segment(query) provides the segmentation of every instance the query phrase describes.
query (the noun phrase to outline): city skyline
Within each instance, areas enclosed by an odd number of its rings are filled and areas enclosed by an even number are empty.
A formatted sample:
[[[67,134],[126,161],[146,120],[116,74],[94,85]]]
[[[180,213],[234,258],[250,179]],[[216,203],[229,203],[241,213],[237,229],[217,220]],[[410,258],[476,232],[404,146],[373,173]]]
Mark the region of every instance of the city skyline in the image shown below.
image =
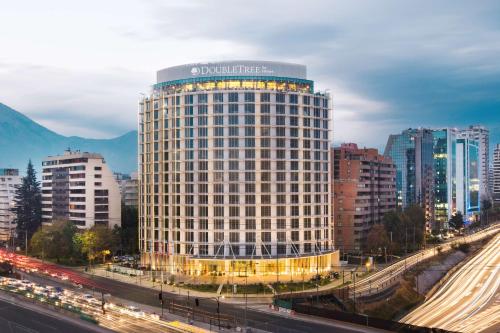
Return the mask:
[[[479,8],[471,4],[453,2],[453,6],[424,3],[403,6],[393,2],[385,2],[384,6],[320,1],[309,4],[297,4],[291,9],[278,3],[271,4],[257,2],[244,8],[246,15],[228,15],[237,12],[239,5],[225,1],[214,7],[195,1],[167,5],[156,2],[144,4],[134,1],[100,4],[101,11],[95,11],[92,3],[81,6],[54,1],[44,5],[33,3],[29,6],[10,4],[2,10],[0,27],[11,33],[0,36],[1,45],[7,45],[1,59],[0,101],[17,109],[53,130],[69,135],[97,137],[113,137],[135,128],[137,101],[141,92],[152,82],[154,70],[184,63],[230,59],[272,59],[308,64],[308,75],[316,78],[318,90],[329,88],[334,100],[335,116],[334,143],[353,142],[382,149],[389,134],[410,127],[463,127],[470,124],[482,124],[490,128],[492,145],[500,140],[500,103],[494,95],[500,85],[496,75],[500,70],[495,57],[498,47],[498,24],[494,17],[500,7],[494,2],[485,3]],[[22,12],[24,17],[37,25],[37,29],[24,26],[21,20],[12,20]],[[197,16],[197,21],[185,28],[183,21],[192,16]],[[212,19],[219,15],[227,18],[218,22]],[[27,93],[26,87],[37,87]],[[374,31],[368,39],[366,31]],[[109,17],[109,11],[118,14]]]

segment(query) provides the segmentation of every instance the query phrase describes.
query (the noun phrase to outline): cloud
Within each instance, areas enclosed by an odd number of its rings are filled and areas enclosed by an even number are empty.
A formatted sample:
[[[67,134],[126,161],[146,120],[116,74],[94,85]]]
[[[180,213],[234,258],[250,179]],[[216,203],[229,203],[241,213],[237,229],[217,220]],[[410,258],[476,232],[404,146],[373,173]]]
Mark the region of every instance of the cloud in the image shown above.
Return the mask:
[[[72,71],[54,67],[34,66],[23,64],[16,64],[0,63],[0,84],[1,88],[0,99],[56,132],[69,136],[77,135],[86,137],[107,138],[116,136],[136,127],[137,102],[139,98],[138,92],[146,85],[148,75],[118,68],[96,73],[87,71]]]
[[[143,2],[134,0],[101,2],[90,0],[85,5],[56,2],[44,15],[52,19],[36,25],[38,30],[28,29],[16,19],[8,21],[9,25],[1,28],[12,33],[0,36],[1,45],[10,45],[0,59],[0,93],[1,100],[66,133],[111,136],[135,127],[137,94],[148,90],[158,69],[184,63],[230,59],[255,59],[299,62],[308,65],[308,76],[315,81],[318,89],[329,89],[333,97],[336,141],[352,141],[380,147],[385,144],[388,134],[412,126],[461,126],[471,123],[483,123],[496,131],[500,126],[500,60],[500,3],[496,1],[482,1],[480,6],[475,2],[450,0],[403,2],[395,0],[367,1],[313,0],[309,1],[257,0],[244,3],[227,0],[212,1],[196,0]],[[26,12],[13,3],[6,10],[12,17],[24,15],[33,22],[40,19],[38,13],[43,8]],[[10,19],[0,14],[0,23]]]

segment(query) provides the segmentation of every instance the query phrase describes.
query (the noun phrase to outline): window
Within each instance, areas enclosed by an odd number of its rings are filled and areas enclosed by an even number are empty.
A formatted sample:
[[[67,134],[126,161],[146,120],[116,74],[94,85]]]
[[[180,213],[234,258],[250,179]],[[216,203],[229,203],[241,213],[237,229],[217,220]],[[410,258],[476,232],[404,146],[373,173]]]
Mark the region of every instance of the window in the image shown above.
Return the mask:
[[[245,113],[255,113],[255,105],[253,104],[245,104],[244,109]]]
[[[193,95],[185,95],[184,98],[184,104],[193,104]]]
[[[260,101],[263,102],[270,102],[270,93],[261,93],[260,96]]]
[[[198,103],[207,103],[208,101],[208,99],[207,94],[199,94],[198,97]]]
[[[238,104],[229,104],[229,113],[238,113]]]
[[[222,116],[215,116],[214,119],[214,124],[217,125],[224,125],[224,117]]]
[[[229,102],[238,102],[238,93],[231,92],[233,93],[229,93],[228,96]]]
[[[214,103],[222,103],[224,101],[223,94],[224,93],[214,93],[213,98]]]
[[[251,92],[245,92],[244,96],[245,102],[255,102],[255,93]]]
[[[231,230],[239,230],[240,228],[239,220],[238,220],[233,219],[229,221],[229,226]]]
[[[229,124],[232,125],[238,125],[239,121],[239,117],[237,116],[232,115],[230,116],[229,117]]]
[[[223,112],[223,104],[215,104],[214,106],[213,104],[213,109],[215,114],[222,114]]]
[[[276,103],[285,103],[285,94],[283,93],[280,93],[276,94]]]

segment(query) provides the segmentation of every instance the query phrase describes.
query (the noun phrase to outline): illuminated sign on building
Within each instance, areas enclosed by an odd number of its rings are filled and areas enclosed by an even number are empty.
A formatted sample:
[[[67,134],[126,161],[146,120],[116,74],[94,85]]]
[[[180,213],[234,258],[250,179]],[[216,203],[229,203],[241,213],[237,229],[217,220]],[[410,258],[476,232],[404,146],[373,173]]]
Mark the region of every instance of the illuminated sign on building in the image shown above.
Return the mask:
[[[230,61],[226,62],[206,63],[199,63],[170,67],[157,72],[157,83],[194,78],[199,77],[234,76],[270,76],[291,78],[306,79],[306,67],[302,65],[279,62],[263,61]]]

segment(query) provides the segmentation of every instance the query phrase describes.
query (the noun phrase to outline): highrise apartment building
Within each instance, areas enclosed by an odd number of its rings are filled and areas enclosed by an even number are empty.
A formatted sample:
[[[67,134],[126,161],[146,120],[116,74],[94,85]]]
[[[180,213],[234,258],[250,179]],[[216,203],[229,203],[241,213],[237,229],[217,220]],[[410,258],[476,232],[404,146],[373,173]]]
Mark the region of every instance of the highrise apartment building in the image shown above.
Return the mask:
[[[479,151],[478,152],[478,159],[479,177],[480,187],[479,192],[480,200],[490,198],[489,187],[489,172],[490,160],[489,156],[490,154],[489,131],[486,127],[480,126],[471,126],[468,128],[460,131],[459,136],[461,138],[472,140],[477,142]]]
[[[306,78],[306,66],[285,63],[253,61],[230,61],[217,63],[183,65],[160,70],[151,94],[140,101],[139,146],[139,183],[140,248],[143,263],[171,273],[232,275],[245,274],[255,275],[312,273],[330,271],[336,257],[332,242],[330,155],[331,131],[331,107],[329,94],[314,92],[314,82]]]
[[[334,228],[335,232],[334,236],[335,246],[343,252],[354,253],[362,250],[368,234],[373,225],[381,222],[386,213],[396,210],[396,169],[390,157],[380,155],[377,149],[364,148],[360,150],[355,143],[349,143],[333,149],[334,155],[333,159],[334,189],[334,217],[335,223]]]
[[[391,158],[396,167],[396,178],[397,198],[398,206],[402,208],[406,208],[412,205],[420,205],[425,211],[427,223],[431,223],[434,217],[434,169],[433,146],[433,137],[432,130],[428,129],[408,129],[399,134],[390,135],[385,149],[384,156]]]
[[[119,187],[111,171],[101,154],[67,150],[63,155],[46,157],[42,163],[42,224],[50,224],[55,220],[71,220],[78,228],[89,228],[95,225],[103,225],[111,228],[121,224],[121,204]]]
[[[500,204],[500,144],[497,144],[494,150],[493,156],[492,175],[493,177],[492,181],[492,185],[493,197],[496,204]]]
[[[16,187],[22,184],[22,178],[19,174],[18,169],[0,168],[0,241],[5,242],[9,240],[12,236],[16,226],[14,223],[15,215],[11,210],[14,206]]]

